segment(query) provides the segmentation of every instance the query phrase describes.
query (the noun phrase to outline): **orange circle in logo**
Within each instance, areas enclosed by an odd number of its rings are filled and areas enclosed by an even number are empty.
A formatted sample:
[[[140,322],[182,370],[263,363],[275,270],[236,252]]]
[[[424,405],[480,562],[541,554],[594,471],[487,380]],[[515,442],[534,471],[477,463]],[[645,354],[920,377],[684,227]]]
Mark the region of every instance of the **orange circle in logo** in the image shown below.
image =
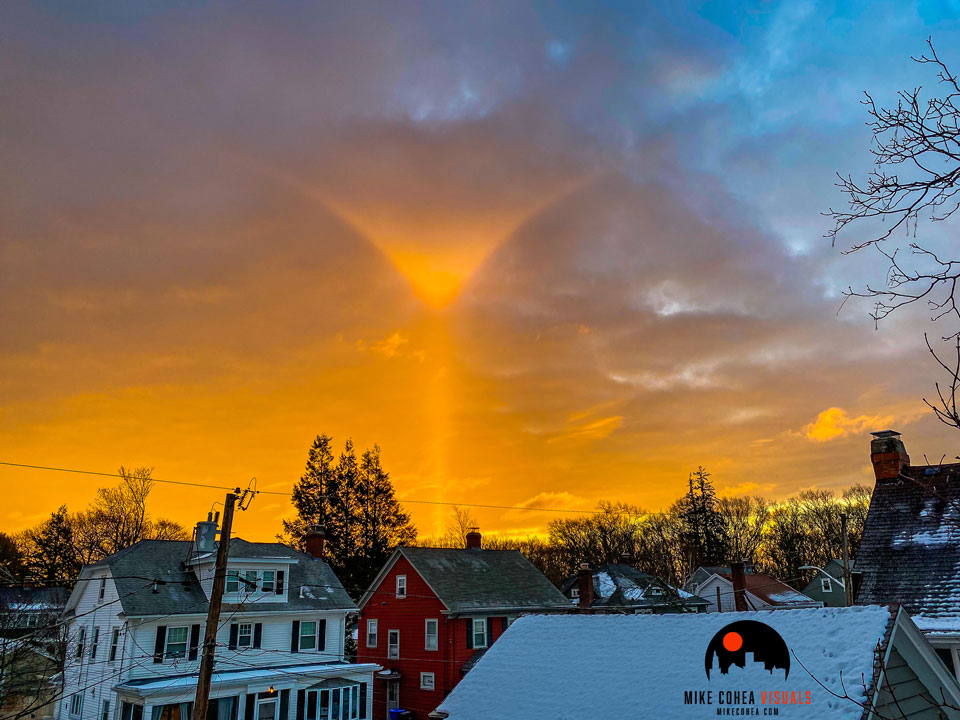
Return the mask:
[[[729,632],[724,635],[722,643],[724,648],[728,651],[735,652],[741,648],[743,644],[743,640],[740,634],[736,632]]]

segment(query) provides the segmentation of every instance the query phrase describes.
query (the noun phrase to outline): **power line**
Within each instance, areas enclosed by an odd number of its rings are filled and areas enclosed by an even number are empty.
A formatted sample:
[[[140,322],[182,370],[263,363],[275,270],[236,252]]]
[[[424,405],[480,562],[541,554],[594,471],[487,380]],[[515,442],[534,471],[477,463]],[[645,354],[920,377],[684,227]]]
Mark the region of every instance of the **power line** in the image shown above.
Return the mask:
[[[482,509],[495,509],[579,514],[595,514],[596,510],[567,509],[470,503],[402,498],[398,498],[398,502],[412,504],[466,507]],[[121,474],[66,468],[0,461],[0,466],[71,473],[107,477],[122,478],[126,477]],[[150,477],[153,482],[219,490],[233,490],[234,487],[183,481],[169,480]],[[290,497],[292,492],[257,490],[256,494]]]

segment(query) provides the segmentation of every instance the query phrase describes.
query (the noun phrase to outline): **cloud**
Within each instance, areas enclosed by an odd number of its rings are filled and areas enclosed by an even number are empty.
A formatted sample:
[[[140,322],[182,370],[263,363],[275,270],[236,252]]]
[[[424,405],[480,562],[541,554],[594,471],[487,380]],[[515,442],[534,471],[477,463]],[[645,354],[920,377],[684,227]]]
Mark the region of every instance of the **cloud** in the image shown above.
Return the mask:
[[[850,417],[844,409],[837,407],[832,407],[820,412],[815,420],[804,427],[803,432],[807,439],[817,442],[827,442],[853,434],[858,434],[868,430],[876,430],[885,429],[891,425],[894,420],[893,416],[876,416],[862,415]]]

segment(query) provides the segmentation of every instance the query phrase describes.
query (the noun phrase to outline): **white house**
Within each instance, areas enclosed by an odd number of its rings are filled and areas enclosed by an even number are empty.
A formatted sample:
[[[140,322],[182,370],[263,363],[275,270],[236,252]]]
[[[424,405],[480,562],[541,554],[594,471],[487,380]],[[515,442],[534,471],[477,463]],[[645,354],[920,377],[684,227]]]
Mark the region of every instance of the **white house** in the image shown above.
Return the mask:
[[[656,615],[581,614],[526,616],[515,622],[428,717],[451,720],[591,718],[660,718],[700,720],[713,717],[772,716],[816,720],[881,720],[900,717],[915,720],[960,719],[960,686],[904,610],[896,606],[799,609],[789,612],[684,613]]]
[[[145,540],[83,569],[64,611],[69,627],[64,695],[55,708],[55,720],[187,720],[191,717],[216,552],[199,552],[192,541]],[[216,664],[212,679],[208,717],[212,720],[364,720],[371,717],[373,673],[381,668],[374,664],[352,664],[344,661],[345,622],[356,607],[329,566],[321,560],[278,543],[255,543],[231,539],[227,579],[217,636]],[[307,548],[322,555],[321,538]]]

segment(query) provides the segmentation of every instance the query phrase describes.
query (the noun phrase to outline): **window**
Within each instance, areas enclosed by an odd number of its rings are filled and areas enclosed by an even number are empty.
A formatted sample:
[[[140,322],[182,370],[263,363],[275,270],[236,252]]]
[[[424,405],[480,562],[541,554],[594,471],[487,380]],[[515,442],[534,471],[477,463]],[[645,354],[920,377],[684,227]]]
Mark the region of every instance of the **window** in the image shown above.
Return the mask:
[[[274,582],[275,574],[273,570],[264,570],[262,574],[261,588],[263,592],[274,592]]]
[[[954,649],[950,647],[935,647],[935,652],[953,676],[957,677],[957,663],[955,662]]]
[[[487,647],[486,627],[487,627],[486,620],[482,618],[473,619],[473,628],[474,648],[483,648]]]
[[[396,578],[396,598],[405,598],[407,594],[407,579],[405,575],[397,575]]]
[[[389,682],[387,692],[388,702],[394,704],[399,703],[399,682]]]
[[[123,701],[121,705],[121,709],[120,720],[143,720],[143,705],[138,703],[137,704]]]
[[[831,581],[827,578],[821,578],[821,590],[824,592],[832,592],[832,586]]]
[[[236,570],[228,570],[226,578],[225,588],[225,592],[230,593],[237,593],[239,589],[239,572]]]
[[[245,592],[250,593],[255,592],[257,587],[258,573],[256,570],[248,570],[244,572],[245,584]]]
[[[429,690],[431,691],[435,689],[435,676],[433,672],[420,672],[420,688],[424,690]]]
[[[77,634],[77,643],[76,647],[75,656],[78,659],[82,659],[84,652],[85,638],[86,632],[84,627],[79,627]]]
[[[374,619],[367,620],[367,626],[366,647],[377,647],[378,639],[377,635],[378,629],[378,621]]]
[[[76,693],[71,696],[70,702],[69,713],[71,717],[80,717],[82,711],[83,693]]]
[[[571,597],[575,599],[579,598],[579,587],[575,587],[571,589]]]
[[[120,632],[120,628],[113,628],[111,636],[111,641],[108,659],[110,661],[115,661],[117,656]]]
[[[314,650],[317,646],[317,622],[313,621],[300,622],[299,648],[301,651],[306,650]]]
[[[433,651],[438,650],[438,619],[425,619],[425,650],[429,650]]]
[[[400,654],[399,655],[400,630],[388,630],[388,651],[387,658],[399,658]]]
[[[188,627],[169,627],[166,632],[166,647],[164,655],[168,658],[181,658],[186,657],[188,633]]]
[[[251,647],[253,643],[253,625],[250,623],[242,623],[238,625],[237,647]]]
[[[100,577],[98,596],[98,601],[103,601],[105,597],[106,581],[106,576]]]
[[[94,627],[93,630],[90,653],[90,658],[95,660],[99,642],[100,627]]]
[[[101,720],[110,720],[110,700],[102,700]]]

